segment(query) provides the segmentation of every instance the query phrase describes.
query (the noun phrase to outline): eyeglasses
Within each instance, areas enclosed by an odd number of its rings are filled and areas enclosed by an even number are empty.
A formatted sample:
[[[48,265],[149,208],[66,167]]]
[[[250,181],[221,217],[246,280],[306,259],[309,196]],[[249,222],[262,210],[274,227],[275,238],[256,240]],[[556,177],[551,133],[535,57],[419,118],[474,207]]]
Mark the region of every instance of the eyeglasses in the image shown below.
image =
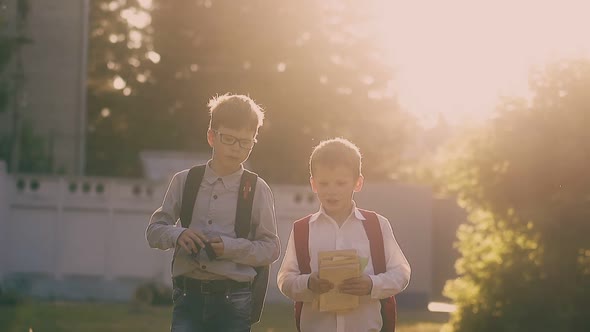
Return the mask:
[[[224,134],[216,130],[211,130],[217,135],[219,135],[221,143],[225,144],[226,145],[234,145],[237,141],[239,145],[239,146],[244,149],[252,149],[254,145],[257,141],[256,139],[240,139],[232,135],[226,134]]]

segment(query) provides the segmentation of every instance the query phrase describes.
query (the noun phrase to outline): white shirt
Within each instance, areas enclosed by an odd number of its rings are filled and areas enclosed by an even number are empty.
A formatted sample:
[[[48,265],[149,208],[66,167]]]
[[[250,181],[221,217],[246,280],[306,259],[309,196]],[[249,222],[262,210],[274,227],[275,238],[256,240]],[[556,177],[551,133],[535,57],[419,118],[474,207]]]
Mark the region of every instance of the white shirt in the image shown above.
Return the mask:
[[[386,273],[374,275],[373,263],[370,257],[370,248],[368,239],[362,223],[365,219],[355,205],[351,214],[341,227],[320,207],[320,211],[312,215],[309,224],[309,240],[310,264],[312,272],[318,272],[318,252],[327,250],[356,249],[359,257],[369,258],[369,262],[363,272],[369,275],[373,283],[371,294],[360,297],[360,306],[353,310],[343,313],[322,312],[311,306],[315,296],[307,287],[310,274],[301,274],[297,260],[295,248],[293,230],[291,233],[284,258],[277,277],[278,286],[282,293],[295,301],[304,301],[300,324],[302,332],[317,331],[328,332],[332,331],[345,332],[380,331],[382,326],[382,320],[380,312],[381,306],[379,300],[397,294],[406,288],[409,282],[411,271],[410,267],[398,244],[395,239],[389,222],[385,217],[378,215],[384,243],[386,266]]]
[[[264,180],[258,177],[253,199],[251,232],[248,239],[237,238],[234,229],[238,194],[243,167],[231,174],[224,176],[218,176],[208,162],[195,203],[190,229],[198,230],[211,238],[218,236],[222,239],[224,246],[224,254],[213,261],[209,261],[204,251],[200,250],[198,262],[178,246],[173,268],[173,276],[182,275],[197,279],[231,279],[239,281],[252,281],[256,273],[253,267],[268,265],[278,259],[280,250],[279,240],[276,231],[276,223],[273,194]],[[184,185],[189,171],[185,170],[174,175],[161,207],[153,213],[146,231],[146,237],[150,247],[165,250],[176,247],[177,239],[184,230],[179,220]]]

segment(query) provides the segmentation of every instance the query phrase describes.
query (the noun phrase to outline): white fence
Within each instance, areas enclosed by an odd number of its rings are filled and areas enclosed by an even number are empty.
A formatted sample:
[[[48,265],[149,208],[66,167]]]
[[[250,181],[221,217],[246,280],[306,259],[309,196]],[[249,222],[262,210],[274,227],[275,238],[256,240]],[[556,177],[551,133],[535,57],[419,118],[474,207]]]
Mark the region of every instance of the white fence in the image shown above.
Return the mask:
[[[12,287],[36,296],[61,298],[118,300],[128,300],[136,286],[150,279],[170,285],[170,253],[149,248],[143,234],[150,215],[161,203],[167,184],[139,180],[104,178],[54,177],[7,175],[0,161],[0,277],[6,287]],[[406,293],[423,303],[429,297],[432,287],[432,195],[426,188],[389,184],[369,184],[356,197],[359,206],[377,211],[389,218],[392,223],[396,236],[412,266],[412,282]],[[306,186],[271,185],[275,198],[279,236],[284,250],[291,228],[292,221],[317,210],[318,202]],[[276,272],[281,261],[273,264],[268,301],[286,301],[276,287]]]

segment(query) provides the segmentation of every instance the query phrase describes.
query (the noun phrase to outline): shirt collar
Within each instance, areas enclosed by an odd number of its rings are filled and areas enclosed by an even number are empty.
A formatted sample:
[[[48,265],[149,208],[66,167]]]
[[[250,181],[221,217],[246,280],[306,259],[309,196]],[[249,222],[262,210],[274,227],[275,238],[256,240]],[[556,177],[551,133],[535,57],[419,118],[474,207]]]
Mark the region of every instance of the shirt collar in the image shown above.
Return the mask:
[[[212,160],[208,160],[203,178],[208,184],[212,185],[220,179],[222,183],[227,190],[239,187],[241,181],[241,177],[244,170],[243,165],[240,165],[240,169],[233,173],[223,176],[217,175],[210,165]]]
[[[365,218],[357,207],[355,202],[353,199],[352,204],[353,202],[353,208],[351,213],[348,217],[347,220],[353,216],[354,214],[354,218],[359,221],[363,221],[367,218]],[[330,218],[325,211],[322,205],[320,205],[320,207],[319,211],[311,215],[310,219],[310,223],[314,222],[319,218],[321,217],[326,218]]]

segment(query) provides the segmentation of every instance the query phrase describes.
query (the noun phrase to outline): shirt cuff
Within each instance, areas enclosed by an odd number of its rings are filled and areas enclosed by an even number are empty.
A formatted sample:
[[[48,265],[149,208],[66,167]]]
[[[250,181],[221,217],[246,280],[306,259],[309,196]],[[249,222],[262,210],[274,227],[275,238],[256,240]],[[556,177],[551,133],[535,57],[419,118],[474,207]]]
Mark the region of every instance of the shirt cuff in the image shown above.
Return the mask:
[[[235,256],[239,254],[240,251],[239,246],[239,241],[236,239],[221,235],[220,237],[222,241],[224,246],[223,249],[223,254],[218,258],[223,259],[230,259]]]
[[[376,275],[369,275],[372,281],[372,288],[370,294],[369,294],[371,299],[380,299],[379,288],[380,288],[378,284],[379,280]]]
[[[187,230],[187,228],[177,227],[172,227],[169,234],[170,234],[171,248],[175,248],[177,244],[178,239],[183,232]]]
[[[306,274],[308,275],[301,275],[301,277],[296,279],[295,281],[296,285],[296,289],[299,290],[302,295],[303,301],[301,302],[312,302],[315,297],[315,294],[308,288],[308,284],[310,279],[311,274]]]

